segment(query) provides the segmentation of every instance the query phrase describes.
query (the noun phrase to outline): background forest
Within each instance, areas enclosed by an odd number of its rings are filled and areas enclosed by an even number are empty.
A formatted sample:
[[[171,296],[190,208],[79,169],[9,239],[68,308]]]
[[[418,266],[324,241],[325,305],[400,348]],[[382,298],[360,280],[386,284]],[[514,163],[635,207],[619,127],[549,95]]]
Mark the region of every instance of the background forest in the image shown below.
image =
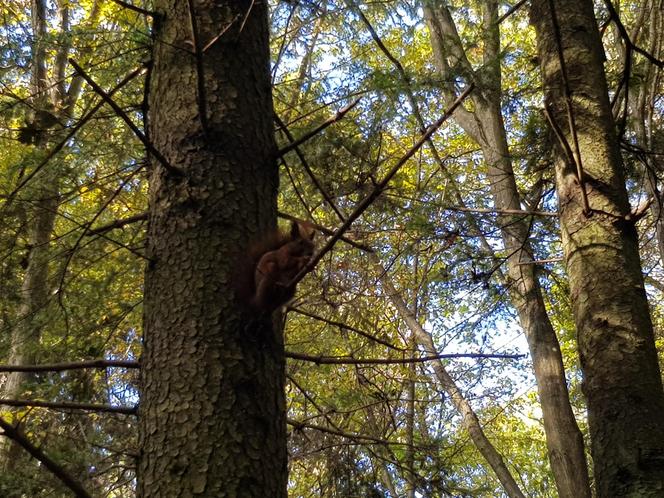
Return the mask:
[[[234,225],[223,218],[225,197],[200,208],[205,189],[227,189],[232,177],[189,183],[173,209],[160,195],[208,142],[228,143],[230,137],[249,137],[236,162],[250,170],[272,146],[250,142],[266,125],[274,128],[279,169],[277,215],[284,230],[293,219],[309,222],[317,229],[318,264],[298,284],[296,296],[275,319],[275,330],[283,329],[286,363],[285,398],[273,406],[286,408],[289,497],[571,497],[664,496],[661,377],[664,325],[663,113],[664,3],[660,0],[595,1],[598,42],[566,39],[589,1],[402,0],[270,0],[266,16],[262,2],[74,0],[13,0],[0,3],[0,428],[0,497],[223,496],[199,480],[215,457],[200,462],[176,451],[166,473],[188,491],[148,491],[137,476],[138,459],[152,450],[149,424],[139,430],[139,386],[157,370],[171,383],[176,404],[166,430],[200,453],[199,421],[216,419],[184,393],[208,388],[206,373],[190,374],[187,338],[171,336],[184,355],[161,350],[163,335],[149,339],[155,355],[165,353],[142,364],[144,323],[159,324],[158,301],[191,317],[213,308],[218,321],[235,319],[214,307],[235,292],[225,273],[209,285],[174,280],[167,293],[143,279],[150,272],[161,212],[194,211],[193,223],[214,218],[209,241],[185,263],[168,260],[172,267],[226,268],[235,264],[233,255],[274,228],[274,207],[253,208],[273,201],[276,183],[252,186],[257,201],[235,199]],[[241,54],[266,17],[269,33],[269,72],[274,112],[259,109],[238,124],[218,118],[238,95],[224,89],[229,78],[212,59],[236,52],[248,93],[262,81],[252,79],[253,59]],[[205,136],[169,153],[162,146],[195,121]],[[584,85],[606,96],[611,118],[578,98],[594,98]],[[269,496],[241,479],[224,496]],[[160,395],[150,394],[146,420],[156,413]],[[265,353],[256,334],[244,346]],[[168,238],[189,231],[185,217]],[[171,80],[162,73],[168,66],[184,76]],[[199,113],[193,121],[181,116],[185,106]],[[250,446],[246,453],[271,453],[269,448]],[[183,105],[176,95],[191,95],[193,105]],[[588,150],[607,142],[607,154]],[[222,438],[236,438],[232,423]],[[607,127],[592,135],[596,120]]]

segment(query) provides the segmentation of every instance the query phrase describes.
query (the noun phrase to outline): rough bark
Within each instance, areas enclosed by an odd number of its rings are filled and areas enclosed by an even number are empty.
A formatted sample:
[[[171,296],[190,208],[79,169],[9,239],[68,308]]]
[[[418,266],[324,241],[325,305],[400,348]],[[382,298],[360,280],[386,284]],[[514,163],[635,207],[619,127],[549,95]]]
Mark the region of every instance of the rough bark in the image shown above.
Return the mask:
[[[256,235],[275,229],[278,175],[273,134],[266,2],[227,0],[176,1],[162,0],[154,3],[160,19],[155,28],[154,62],[149,97],[149,134],[158,151],[185,174],[175,175],[153,159],[150,174],[150,222],[148,234],[149,265],[146,270],[141,404],[139,409],[141,454],[138,477],[138,497],[285,497],[287,476],[283,337],[268,313],[249,313],[239,302],[232,282],[241,254]],[[204,52],[201,48],[218,37]]]
[[[590,210],[586,213],[574,158],[561,147],[556,156],[556,182],[561,220],[562,239],[578,336],[579,353],[584,377],[583,389],[587,402],[597,496],[601,498],[662,496],[664,489],[664,426],[661,422],[664,411],[664,397],[638,252],[637,231],[628,216],[630,212],[614,123],[610,110],[603,65],[603,50],[593,11],[593,3],[588,0],[536,0],[532,3],[531,20],[535,26],[545,90],[545,100],[554,121],[562,131],[571,149],[575,151],[575,142],[568,126],[567,96],[569,96],[576,129],[583,173],[582,184],[586,191]],[[558,50],[562,51],[563,71]],[[559,36],[553,20],[559,27]]]
[[[563,498],[590,498],[590,488],[582,436],[571,408],[559,343],[546,311],[529,240],[529,223],[521,216],[502,215],[498,218],[507,259],[507,282],[511,301],[517,311],[520,323],[526,335],[533,364],[542,411],[548,454],[559,495]],[[443,1],[425,1],[424,14],[430,33],[436,66],[442,75],[452,80],[452,75],[458,73],[474,82],[479,90],[471,96],[476,111],[455,113],[455,120],[482,147],[495,208],[499,210],[520,210],[521,202],[514,175],[501,110],[501,83],[500,52],[497,2],[489,1],[484,4],[484,66],[480,72],[474,71],[466,57],[451,16]]]

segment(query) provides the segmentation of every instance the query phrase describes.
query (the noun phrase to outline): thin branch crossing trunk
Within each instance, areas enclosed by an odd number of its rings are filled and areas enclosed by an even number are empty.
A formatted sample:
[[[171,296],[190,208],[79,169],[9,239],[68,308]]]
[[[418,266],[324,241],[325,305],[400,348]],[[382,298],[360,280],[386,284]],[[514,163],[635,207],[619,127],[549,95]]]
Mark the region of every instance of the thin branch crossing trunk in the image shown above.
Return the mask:
[[[578,337],[579,355],[584,376],[583,389],[587,402],[597,496],[601,498],[630,497],[661,497],[664,489],[664,423],[664,396],[638,251],[638,237],[628,201],[621,157],[610,107],[603,65],[603,48],[590,0],[533,0],[531,7],[531,19],[536,28],[538,49],[544,81],[545,104],[553,121],[562,132],[566,142],[556,151],[556,183],[561,220],[562,240]],[[566,153],[577,148],[579,155]],[[587,194],[587,206],[583,198],[584,190]]]

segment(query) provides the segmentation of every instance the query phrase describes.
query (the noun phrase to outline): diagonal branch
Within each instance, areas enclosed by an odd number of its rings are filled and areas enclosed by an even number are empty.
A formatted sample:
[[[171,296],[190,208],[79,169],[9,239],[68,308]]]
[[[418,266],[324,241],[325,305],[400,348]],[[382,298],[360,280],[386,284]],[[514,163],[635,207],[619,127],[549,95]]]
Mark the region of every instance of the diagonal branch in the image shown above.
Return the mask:
[[[150,11],[121,0],[112,0],[113,2],[122,7],[148,17],[156,18],[158,14],[154,12]]]
[[[91,235],[99,235],[117,228],[121,228],[126,225],[140,221],[148,220],[149,212],[144,212],[125,218],[118,219],[110,223],[93,228],[89,228],[85,231],[84,235],[90,236]]]
[[[520,0],[515,4],[508,9],[505,13],[498,18],[497,23],[498,24],[500,24],[520,8],[528,1],[526,0]]]
[[[182,170],[170,164],[167,160],[154,146],[115,101],[78,65],[74,59],[70,58],[69,61],[74,68],[86,81],[116,113],[120,117],[143,144],[150,153],[172,174],[178,176],[183,176],[184,174]]]
[[[615,23],[621,36],[628,48],[630,48],[642,55],[653,64],[660,68],[664,68],[664,61],[659,59],[646,50],[633,43],[615,8],[610,0],[603,0],[609,12],[610,17]]]
[[[294,149],[305,171],[314,185],[327,203],[342,221],[344,220],[344,216],[336,205],[331,197],[319,181],[307,161],[304,155],[300,150],[297,144]],[[285,124],[277,114],[275,114],[274,119],[288,139],[290,141],[294,143],[296,141]],[[283,154],[279,154],[279,156],[283,156]]]
[[[338,110],[337,113],[329,118],[317,127],[296,140],[288,139],[292,142],[282,148],[277,153],[277,157],[281,157],[316,135],[332,124],[340,120],[353,108],[360,102],[361,97],[358,97],[348,105]],[[280,127],[285,128],[285,124],[279,120]]]
[[[13,198],[28,182],[38,174],[41,170],[68,142],[96,113],[103,106],[103,100],[94,106],[89,112],[78,121],[61,141],[50,150],[46,156],[33,170],[33,171],[22,180],[7,197],[6,206],[10,205]],[[109,96],[111,96],[144,71],[143,67],[136,69],[130,73],[122,80],[109,92]]]
[[[475,85],[471,83],[464,91],[454,102],[447,111],[424,132],[418,140],[402,158],[392,167],[381,181],[377,183],[372,191],[357,205],[355,209],[327,241],[325,245],[315,254],[312,257],[308,263],[292,280],[287,287],[292,288],[308,273],[314,269],[316,265],[350,227],[383,192],[391,180],[401,168],[422,146],[454,112],[471,93]]]
[[[3,435],[17,443],[46,468],[79,498],[92,498],[92,496],[58,464],[44,453],[41,449],[37,447],[26,438],[17,427],[6,421],[4,418],[0,417],[0,426],[3,430]]]
[[[369,333],[348,325],[344,323],[328,319],[310,312],[305,311],[299,308],[288,307],[288,310],[323,322],[331,326],[338,327],[339,329],[351,331],[365,338],[383,345],[390,349],[403,352],[405,349],[394,345]]]
[[[310,221],[306,221],[291,215],[279,211],[277,214],[279,218],[299,223],[308,224],[312,226],[315,230],[320,232],[331,237],[335,232],[321,225],[314,223]],[[339,239],[351,246],[356,248],[364,252],[373,253],[374,251],[372,248],[364,244],[358,242],[345,236],[343,236]]]

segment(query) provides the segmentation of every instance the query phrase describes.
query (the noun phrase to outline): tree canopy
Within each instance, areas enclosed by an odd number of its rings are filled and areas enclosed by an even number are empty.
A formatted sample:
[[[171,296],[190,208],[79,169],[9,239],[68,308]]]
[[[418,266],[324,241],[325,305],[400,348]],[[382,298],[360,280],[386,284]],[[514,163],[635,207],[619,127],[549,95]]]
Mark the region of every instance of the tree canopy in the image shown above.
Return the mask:
[[[161,472],[182,484],[182,496],[260,496],[260,475],[281,473],[277,483],[292,497],[511,497],[656,496],[664,484],[653,463],[662,458],[656,413],[664,399],[661,383],[664,271],[662,80],[664,16],[661,0],[602,2],[556,0],[507,3],[430,0],[275,0],[263,2],[44,0],[18,0],[0,5],[0,142],[0,399],[0,495],[5,496],[146,496]],[[253,286],[256,269],[243,261],[260,242],[275,237],[275,217],[284,232],[292,221],[316,230],[314,257],[298,266],[295,297],[276,312],[243,308],[235,274],[244,270]],[[288,447],[288,474],[282,467],[277,439]],[[178,439],[180,447],[151,460],[154,452]]]

